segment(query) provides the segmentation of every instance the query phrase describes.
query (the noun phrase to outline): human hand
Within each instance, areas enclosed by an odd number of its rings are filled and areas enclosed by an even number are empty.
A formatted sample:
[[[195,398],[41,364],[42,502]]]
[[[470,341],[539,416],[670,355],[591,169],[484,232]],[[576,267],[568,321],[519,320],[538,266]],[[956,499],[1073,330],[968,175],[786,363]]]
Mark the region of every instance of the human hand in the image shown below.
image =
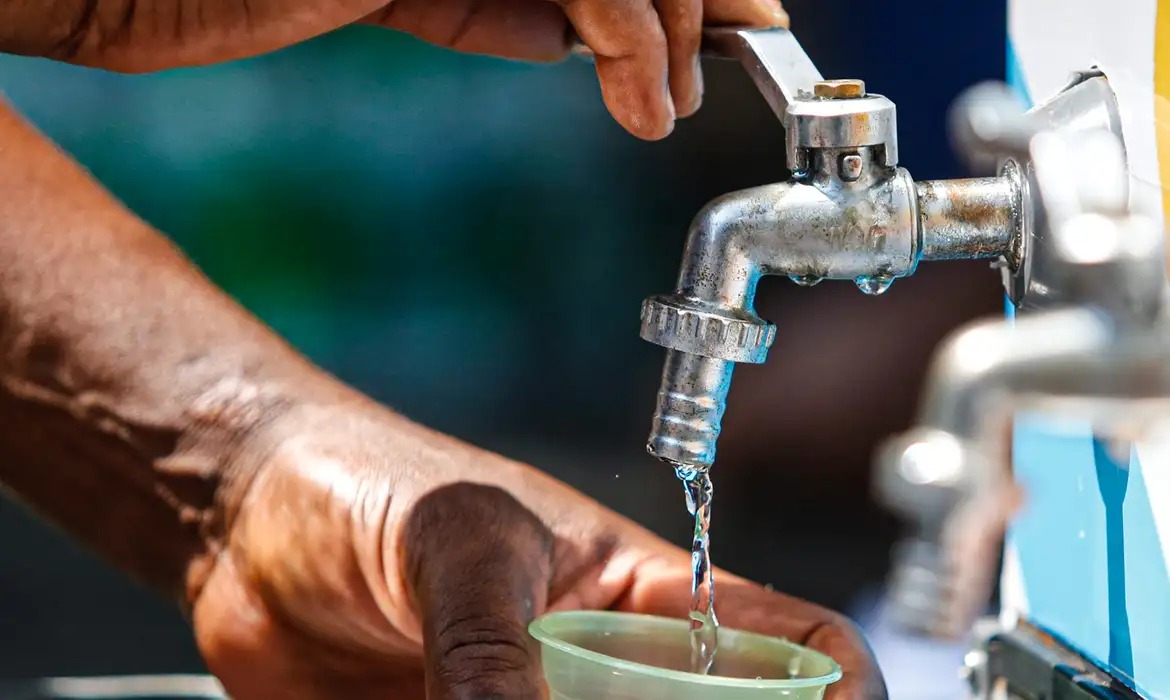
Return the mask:
[[[703,23],[754,26],[787,25],[787,17],[777,0],[396,0],[245,0],[213,3],[181,0],[60,0],[50,3],[0,3],[0,51],[48,57],[117,71],[140,72],[213,63],[266,53],[355,22],[375,24],[407,32],[427,41],[461,51],[538,61],[556,61],[568,54],[570,26],[594,52],[603,96],[613,116],[634,135],[652,140],[670,134],[676,116],[687,117],[699,107],[703,84],[697,59]]]
[[[315,700],[326,698],[541,698],[539,661],[525,627],[534,616],[556,609],[613,609],[685,617],[690,599],[690,556],[538,471],[454,441],[375,408],[360,417],[321,410],[283,421],[260,460],[239,470],[235,496],[227,498],[227,536],[220,552],[193,587],[193,616],[197,640],[209,666],[235,699]],[[720,581],[720,616],[726,625],[783,636],[824,651],[842,664],[845,679],[831,687],[830,700],[885,698],[879,674],[863,640],[846,619],[810,604],[762,588],[724,573]]]

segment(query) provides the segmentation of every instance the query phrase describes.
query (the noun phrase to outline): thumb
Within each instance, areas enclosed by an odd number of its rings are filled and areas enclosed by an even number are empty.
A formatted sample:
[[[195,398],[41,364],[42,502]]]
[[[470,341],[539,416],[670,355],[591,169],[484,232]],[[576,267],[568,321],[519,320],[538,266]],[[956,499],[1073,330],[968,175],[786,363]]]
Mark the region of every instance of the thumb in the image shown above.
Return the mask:
[[[404,529],[404,570],[416,609],[422,620],[428,697],[432,700],[490,699],[537,700],[543,696],[538,653],[526,627],[537,612],[546,608],[554,537],[537,516],[500,488],[460,482],[434,490],[416,504]]]

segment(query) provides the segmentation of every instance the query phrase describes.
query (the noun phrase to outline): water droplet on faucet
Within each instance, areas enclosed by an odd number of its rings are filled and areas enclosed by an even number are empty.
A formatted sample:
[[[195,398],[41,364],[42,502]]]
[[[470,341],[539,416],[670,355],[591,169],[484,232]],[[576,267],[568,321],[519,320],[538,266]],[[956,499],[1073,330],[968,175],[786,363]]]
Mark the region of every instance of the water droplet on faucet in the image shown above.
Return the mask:
[[[887,291],[892,285],[894,281],[894,277],[886,274],[878,274],[869,276],[861,276],[856,278],[855,282],[858,288],[865,294],[873,296],[880,295]]]
[[[790,280],[799,286],[808,287],[813,286],[821,282],[823,278],[810,274],[804,275],[789,275]]]

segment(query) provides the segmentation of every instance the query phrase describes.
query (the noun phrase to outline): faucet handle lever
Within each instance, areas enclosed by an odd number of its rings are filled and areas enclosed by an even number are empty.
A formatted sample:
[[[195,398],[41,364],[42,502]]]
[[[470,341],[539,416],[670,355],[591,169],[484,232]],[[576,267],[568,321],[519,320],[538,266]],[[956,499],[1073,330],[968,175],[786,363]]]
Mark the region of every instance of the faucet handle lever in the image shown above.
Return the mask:
[[[790,121],[789,106],[799,99],[812,97],[816,85],[825,79],[791,32],[784,28],[749,29],[725,27],[704,29],[703,48],[707,54],[738,60],[743,66],[773,111],[786,127]]]

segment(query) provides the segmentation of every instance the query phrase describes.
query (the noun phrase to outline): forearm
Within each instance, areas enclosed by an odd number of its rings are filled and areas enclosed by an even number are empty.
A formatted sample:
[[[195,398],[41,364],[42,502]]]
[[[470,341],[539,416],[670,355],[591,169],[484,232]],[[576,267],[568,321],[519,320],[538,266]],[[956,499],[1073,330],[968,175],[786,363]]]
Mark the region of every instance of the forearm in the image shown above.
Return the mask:
[[[249,451],[264,449],[265,426],[308,396],[323,400],[340,389],[211,285],[172,245],[112,199],[89,176],[0,102],[0,481],[22,499],[144,581],[178,595],[199,583],[200,568],[216,550],[230,511],[227,494],[240,493]]]
[[[385,4],[385,0],[218,0],[0,0],[0,52],[44,57],[124,72],[139,72],[220,62],[266,53],[351,23]]]

